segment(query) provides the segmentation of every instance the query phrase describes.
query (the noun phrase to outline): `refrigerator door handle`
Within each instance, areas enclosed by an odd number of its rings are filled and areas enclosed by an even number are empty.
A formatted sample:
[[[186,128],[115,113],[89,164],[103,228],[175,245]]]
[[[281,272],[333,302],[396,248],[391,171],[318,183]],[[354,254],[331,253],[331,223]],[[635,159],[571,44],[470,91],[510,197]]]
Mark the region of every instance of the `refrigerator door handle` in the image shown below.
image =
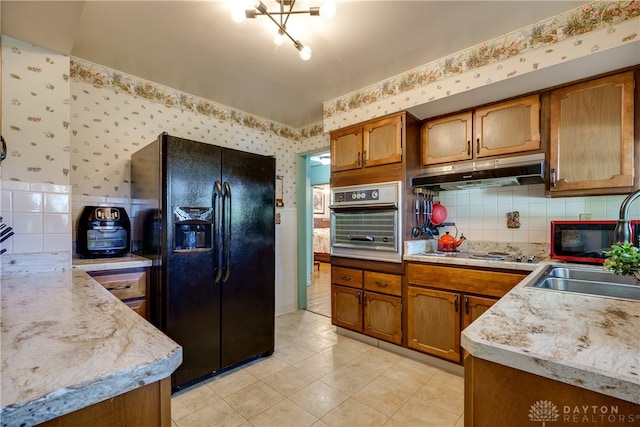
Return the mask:
[[[217,236],[217,240],[214,245],[214,267],[216,270],[216,275],[213,283],[220,283],[222,276],[223,268],[222,270],[223,250],[222,238],[223,234],[223,216],[222,209],[223,199],[222,186],[221,182],[216,180],[214,186],[214,198],[213,202],[214,212],[214,226],[218,228],[214,232]]]
[[[231,191],[229,183],[225,181],[224,186],[223,200],[224,208],[223,212],[225,227],[225,232],[223,235],[224,267],[224,271],[222,281],[227,282],[231,273],[230,261],[231,255],[231,220],[232,216],[231,209]]]

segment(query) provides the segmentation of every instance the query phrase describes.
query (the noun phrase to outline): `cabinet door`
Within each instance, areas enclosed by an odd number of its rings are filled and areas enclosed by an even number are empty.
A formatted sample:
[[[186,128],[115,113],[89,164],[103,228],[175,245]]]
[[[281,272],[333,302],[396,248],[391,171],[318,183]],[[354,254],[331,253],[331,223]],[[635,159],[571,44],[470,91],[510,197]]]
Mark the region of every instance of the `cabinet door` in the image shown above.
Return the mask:
[[[550,146],[550,157],[551,193],[569,190],[590,190],[619,188],[630,191],[633,185],[634,149],[634,118],[634,81],[632,72],[628,72],[558,89],[551,93]],[[586,194],[601,194],[597,190]]]
[[[408,347],[458,363],[460,362],[460,294],[455,293],[409,286],[407,302],[407,325]]]
[[[474,296],[464,295],[463,300],[464,310],[463,308],[462,322],[462,326],[461,330],[463,330],[467,327],[494,304],[498,301],[498,299],[492,298]]]
[[[463,306],[461,331],[467,327],[494,304],[499,300],[495,298],[491,298],[474,296],[464,295],[463,298]],[[469,353],[462,347],[462,353],[463,361]]]
[[[331,290],[332,294],[331,298],[332,312],[332,324],[338,326],[357,331],[362,333],[363,317],[361,300],[362,294],[362,290],[335,285],[331,285]]]
[[[422,155],[422,165],[429,165],[471,159],[473,155],[472,150],[472,112],[467,112],[425,122],[421,129]]]
[[[364,316],[363,323],[364,333],[377,338],[397,344],[401,344],[402,336],[401,323],[402,305],[400,297],[390,296],[367,291],[364,296]]]
[[[363,152],[364,166],[368,167],[401,162],[402,160],[402,136],[403,116],[399,115],[379,120],[374,122],[368,123],[363,126]]]
[[[532,150],[538,150],[540,146],[540,104],[538,94],[527,97],[494,105],[488,107],[477,109],[475,113],[476,138],[475,157],[482,157],[515,153]]]
[[[362,129],[359,125],[355,127],[347,128],[337,131],[331,133],[330,149],[331,151],[331,172],[335,172],[354,169],[358,169],[362,167]]]

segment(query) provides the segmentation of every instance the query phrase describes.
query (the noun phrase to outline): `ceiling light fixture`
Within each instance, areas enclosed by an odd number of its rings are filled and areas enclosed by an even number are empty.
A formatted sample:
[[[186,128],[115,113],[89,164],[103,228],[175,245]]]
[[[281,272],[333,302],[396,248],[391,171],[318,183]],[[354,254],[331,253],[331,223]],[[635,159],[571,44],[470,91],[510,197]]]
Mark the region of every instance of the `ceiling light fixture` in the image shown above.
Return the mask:
[[[327,1],[320,7],[310,7],[309,10],[292,10],[297,0],[276,0],[279,5],[279,11],[275,12],[268,11],[266,6],[259,0],[253,0],[248,2],[240,2],[234,1],[235,5],[232,14],[232,19],[236,22],[240,22],[247,18],[255,18],[258,16],[267,16],[277,27],[273,42],[277,45],[281,45],[287,36],[292,42],[294,46],[299,52],[300,58],[306,61],[310,59],[312,54],[311,48],[303,44],[298,40],[293,38],[287,30],[287,24],[290,16],[294,14],[308,14],[311,16],[322,16],[330,19],[334,17],[336,12],[336,3],[333,1]]]

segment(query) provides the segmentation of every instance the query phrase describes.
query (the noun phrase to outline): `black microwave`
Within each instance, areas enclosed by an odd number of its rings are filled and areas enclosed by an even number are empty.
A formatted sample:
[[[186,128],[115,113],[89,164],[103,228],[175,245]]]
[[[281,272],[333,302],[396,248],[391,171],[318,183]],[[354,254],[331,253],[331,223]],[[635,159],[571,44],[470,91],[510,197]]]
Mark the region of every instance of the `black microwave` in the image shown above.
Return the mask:
[[[595,264],[602,264],[606,258],[605,251],[609,251],[614,240],[614,230],[618,221],[612,220],[560,220],[551,222],[551,243],[550,258],[573,262]],[[639,246],[640,234],[640,220],[631,220],[631,243],[635,246]]]

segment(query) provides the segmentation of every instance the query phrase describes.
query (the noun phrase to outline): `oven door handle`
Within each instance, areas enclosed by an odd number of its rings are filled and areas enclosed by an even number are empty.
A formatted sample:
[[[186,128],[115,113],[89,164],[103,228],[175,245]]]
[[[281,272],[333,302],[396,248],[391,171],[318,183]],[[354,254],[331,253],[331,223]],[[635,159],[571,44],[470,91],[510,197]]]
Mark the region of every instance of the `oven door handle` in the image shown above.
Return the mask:
[[[347,206],[343,205],[330,205],[329,208],[330,209],[337,212],[344,212],[368,210],[397,210],[398,208],[397,203],[388,203],[384,204],[371,204],[351,205]]]
[[[372,242],[374,241],[374,237],[372,236],[355,236],[349,235],[347,236],[350,241],[368,241]]]

